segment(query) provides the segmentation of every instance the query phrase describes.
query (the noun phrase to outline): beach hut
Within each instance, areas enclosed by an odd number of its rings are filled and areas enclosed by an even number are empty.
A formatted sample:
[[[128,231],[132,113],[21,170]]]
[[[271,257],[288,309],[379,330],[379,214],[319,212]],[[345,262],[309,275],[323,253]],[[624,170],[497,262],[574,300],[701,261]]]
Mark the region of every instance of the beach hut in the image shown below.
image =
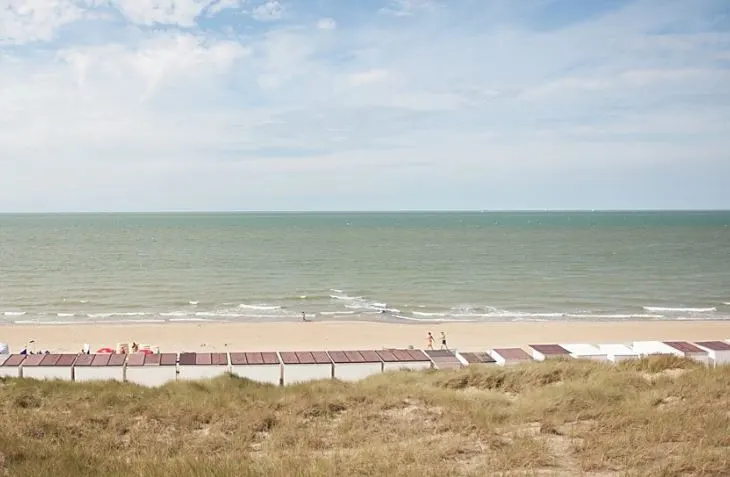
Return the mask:
[[[281,360],[276,352],[232,352],[230,355],[231,373],[236,376],[261,383],[267,383],[277,385],[281,385],[282,375],[282,371]]]
[[[177,353],[148,354],[140,352],[127,355],[126,368],[126,381],[149,387],[162,386],[168,382],[175,381],[177,376]]]
[[[470,366],[491,365],[496,364],[496,360],[486,352],[457,352],[456,355],[459,360],[466,366]]]
[[[709,362],[714,365],[723,364],[730,364],[730,343],[722,341],[705,341],[694,343],[697,347],[707,352],[709,358]]]
[[[328,351],[328,354],[333,363],[333,375],[335,379],[347,381],[354,381],[366,378],[373,375],[382,373],[383,367],[382,361],[375,351],[363,350],[353,350],[351,351]]]
[[[104,353],[100,354],[82,354],[78,355],[74,364],[74,380],[79,382],[92,381],[117,381],[121,382],[125,380],[125,367],[126,355],[122,354],[115,354]]]
[[[598,348],[601,352],[606,354],[608,360],[615,363],[631,359],[635,359],[639,357],[639,354],[629,347],[623,344],[599,344]]]
[[[76,354],[38,354],[27,356],[23,363],[23,377],[35,379],[60,379],[69,381],[73,380],[73,366],[77,356]]]
[[[326,351],[292,351],[290,352],[279,352],[283,365],[283,376],[282,381],[285,385],[289,384],[326,379],[332,379],[333,375],[333,363]]]
[[[531,350],[532,358],[538,361],[543,361],[547,359],[563,358],[567,358],[571,357],[571,353],[568,350],[557,344],[536,344],[534,345],[528,345]]]
[[[590,344],[561,344],[560,346],[568,351],[573,358],[580,359],[584,359],[598,361],[607,361],[608,359],[607,354],[599,349],[599,348]]]
[[[521,348],[499,348],[490,350],[489,353],[498,365],[504,366],[509,365],[513,365],[526,362],[533,361],[533,358],[525,351]]]
[[[432,368],[432,363],[428,356],[421,350],[409,349],[387,349],[375,351],[383,362],[383,371],[414,370],[420,370]]]
[[[655,354],[668,354],[688,358],[707,363],[709,359],[708,352],[686,341],[640,341],[633,344],[633,350],[643,356]]]
[[[463,367],[464,365],[457,357],[455,353],[449,350],[426,350],[425,352],[433,364],[433,367],[437,369],[457,369]]]
[[[11,355],[1,355],[0,360],[3,364],[0,364],[0,377],[22,377],[22,364],[27,355],[13,354]]]
[[[180,353],[178,361],[178,379],[185,380],[194,380],[209,379],[221,376],[229,371],[228,354],[219,352],[211,353],[207,353],[185,352],[186,353]]]

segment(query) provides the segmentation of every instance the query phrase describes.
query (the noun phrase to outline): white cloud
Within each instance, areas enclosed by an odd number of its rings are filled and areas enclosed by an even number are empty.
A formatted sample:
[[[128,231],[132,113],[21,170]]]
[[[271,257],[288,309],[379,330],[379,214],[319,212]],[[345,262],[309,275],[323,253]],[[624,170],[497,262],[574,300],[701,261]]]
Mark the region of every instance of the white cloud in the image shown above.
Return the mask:
[[[195,20],[200,14],[211,2],[211,0],[114,0],[115,5],[123,15],[133,23],[145,25],[153,25],[157,23],[164,24],[173,24],[183,26],[194,26]]]
[[[40,40],[47,41],[52,39],[57,29],[63,26],[85,18],[89,13],[86,7],[93,5],[93,1],[71,0],[59,0],[55,1],[43,0],[3,0],[0,4],[0,46],[4,43],[19,44]]]
[[[285,8],[278,0],[268,0],[267,2],[254,8],[252,14],[253,18],[259,21],[273,21],[282,19],[285,13]]]
[[[322,18],[318,20],[317,24],[317,28],[323,30],[332,30],[336,28],[337,24],[335,20],[331,18]]]
[[[421,11],[432,11],[436,9],[437,5],[436,0],[389,0],[388,5],[380,10],[383,13],[401,17],[410,16]]]
[[[225,10],[230,9],[240,9],[244,4],[244,0],[219,0],[214,2],[208,6],[206,12],[208,16],[213,16]]]
[[[370,69],[370,70],[349,74],[349,81],[351,85],[355,86],[372,84],[376,83],[380,83],[386,81],[388,77],[388,71],[383,69]]]
[[[702,7],[669,0],[659,14],[648,0],[565,25],[533,26],[545,16],[525,12],[540,2],[516,8],[512,2],[495,2],[476,12],[467,2],[453,2],[448,10],[430,2],[394,2],[405,22],[371,12],[315,7],[306,12],[286,11],[280,2],[246,2],[247,15],[214,15],[225,8],[241,11],[242,2],[231,0],[122,0],[112,21],[98,18],[112,8],[108,2],[58,0],[51,9],[46,2],[12,0],[12,9],[0,9],[0,34],[7,45],[0,47],[0,210],[78,209],[235,208],[419,207],[473,203],[482,206],[509,199],[516,208],[533,193],[514,177],[565,185],[560,190],[571,190],[565,181],[600,170],[630,177],[634,168],[645,168],[647,193],[661,198],[661,180],[646,180],[672,166],[692,175],[702,163],[708,177],[721,176],[730,148],[730,67],[721,61],[730,37],[712,32],[655,34],[689,21],[693,31],[701,29]],[[253,21],[281,18],[286,13],[286,25]],[[722,203],[730,206],[726,193],[714,192]],[[333,15],[348,28],[336,28]],[[576,194],[574,206],[586,203]]]

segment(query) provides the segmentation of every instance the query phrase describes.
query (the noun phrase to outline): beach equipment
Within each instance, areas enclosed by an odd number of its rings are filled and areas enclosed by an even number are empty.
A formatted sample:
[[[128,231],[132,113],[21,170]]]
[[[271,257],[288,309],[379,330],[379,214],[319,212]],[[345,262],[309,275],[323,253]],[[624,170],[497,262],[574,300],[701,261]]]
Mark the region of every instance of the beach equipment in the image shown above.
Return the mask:
[[[220,352],[210,353],[184,352],[186,353],[180,353],[178,360],[178,380],[192,380],[209,379],[221,376],[229,371],[229,367],[228,354]]]
[[[533,359],[526,351],[521,348],[497,348],[489,351],[489,353],[498,365],[513,365],[521,363],[533,361]]]
[[[4,343],[0,343],[0,355],[9,355],[10,353],[8,344]]]
[[[73,366],[77,356],[76,354],[37,354],[27,356],[22,365],[22,374],[24,378],[74,380],[73,370]]]
[[[586,359],[596,361],[607,361],[608,359],[607,354],[594,345],[588,344],[561,344],[560,346],[568,351],[573,358],[580,359]]]
[[[168,382],[175,381],[177,377],[177,353],[148,354],[139,352],[127,355],[126,368],[126,381],[150,387],[163,385]]]
[[[10,355],[0,355],[0,377],[22,377],[22,363],[28,355],[18,354],[12,354]]]
[[[97,349],[96,354],[105,353],[110,354],[115,353],[115,349],[108,347],[104,347]]]
[[[333,363],[333,378],[346,381],[354,381],[366,378],[373,375],[382,373],[383,365],[382,361],[376,352],[371,350],[353,350],[349,351],[327,351]]]
[[[276,352],[231,352],[229,355],[231,373],[236,376],[261,383],[280,385],[282,381],[282,366],[280,358]]]
[[[697,347],[707,352],[708,356],[708,364],[715,366],[719,364],[730,364],[730,343],[722,341],[703,341],[694,343]]]
[[[282,383],[288,384],[325,379],[332,379],[333,375],[333,363],[328,354],[324,351],[289,351],[285,352],[279,352],[283,366],[283,370]]]
[[[531,350],[532,358],[538,361],[542,361],[547,359],[562,358],[567,358],[572,357],[570,352],[568,350],[557,344],[535,344],[533,345],[528,345]]]
[[[496,364],[496,360],[492,356],[485,352],[457,352],[456,356],[464,365],[471,366],[491,365]]]
[[[125,381],[125,363],[127,354],[117,354],[103,353],[101,354],[82,354],[77,357],[74,366],[74,381]]]
[[[606,354],[608,360],[615,363],[630,359],[635,359],[639,358],[639,354],[630,347],[623,344],[599,344],[598,348],[601,352]]]
[[[421,350],[409,349],[385,349],[375,351],[383,362],[383,371],[412,370],[417,370],[428,369],[432,367],[432,363],[428,356]]]
[[[457,357],[453,351],[449,350],[425,350],[426,354],[432,362],[432,366],[436,369],[457,369],[463,367],[464,365]]]

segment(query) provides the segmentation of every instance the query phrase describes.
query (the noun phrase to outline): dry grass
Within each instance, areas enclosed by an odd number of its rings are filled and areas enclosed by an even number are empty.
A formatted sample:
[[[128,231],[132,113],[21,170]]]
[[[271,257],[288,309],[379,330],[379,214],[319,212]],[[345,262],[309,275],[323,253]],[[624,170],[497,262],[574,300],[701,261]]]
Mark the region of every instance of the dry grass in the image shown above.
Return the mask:
[[[145,389],[128,384],[108,383],[88,384],[7,379],[0,382],[0,475],[157,477],[292,476],[481,476],[485,475],[594,476],[730,476],[730,367],[704,368],[683,360],[658,357],[615,366],[589,362],[544,362],[509,368],[492,367],[457,371],[388,373],[359,383],[319,382],[283,388],[260,385],[230,377],[204,382],[171,384],[159,389]]]

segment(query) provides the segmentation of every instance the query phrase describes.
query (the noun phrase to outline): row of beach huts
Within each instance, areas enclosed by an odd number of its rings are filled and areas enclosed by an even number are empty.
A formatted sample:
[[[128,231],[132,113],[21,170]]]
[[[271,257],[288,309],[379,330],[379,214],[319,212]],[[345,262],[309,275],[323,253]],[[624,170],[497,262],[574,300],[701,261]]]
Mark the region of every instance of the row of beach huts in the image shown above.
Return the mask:
[[[327,379],[354,381],[387,371],[460,368],[468,366],[507,365],[558,358],[618,362],[650,355],[665,354],[693,359],[711,366],[730,363],[730,340],[697,342],[677,341],[641,341],[628,344],[534,344],[524,348],[497,348],[482,352],[465,352],[450,350],[383,349],[379,350],[248,352],[226,352],[140,353],[124,354],[114,353],[92,354],[0,354],[0,377],[11,377],[84,381],[124,381],[146,386],[159,386],[172,381],[209,379],[228,373],[257,382],[281,385]]]

